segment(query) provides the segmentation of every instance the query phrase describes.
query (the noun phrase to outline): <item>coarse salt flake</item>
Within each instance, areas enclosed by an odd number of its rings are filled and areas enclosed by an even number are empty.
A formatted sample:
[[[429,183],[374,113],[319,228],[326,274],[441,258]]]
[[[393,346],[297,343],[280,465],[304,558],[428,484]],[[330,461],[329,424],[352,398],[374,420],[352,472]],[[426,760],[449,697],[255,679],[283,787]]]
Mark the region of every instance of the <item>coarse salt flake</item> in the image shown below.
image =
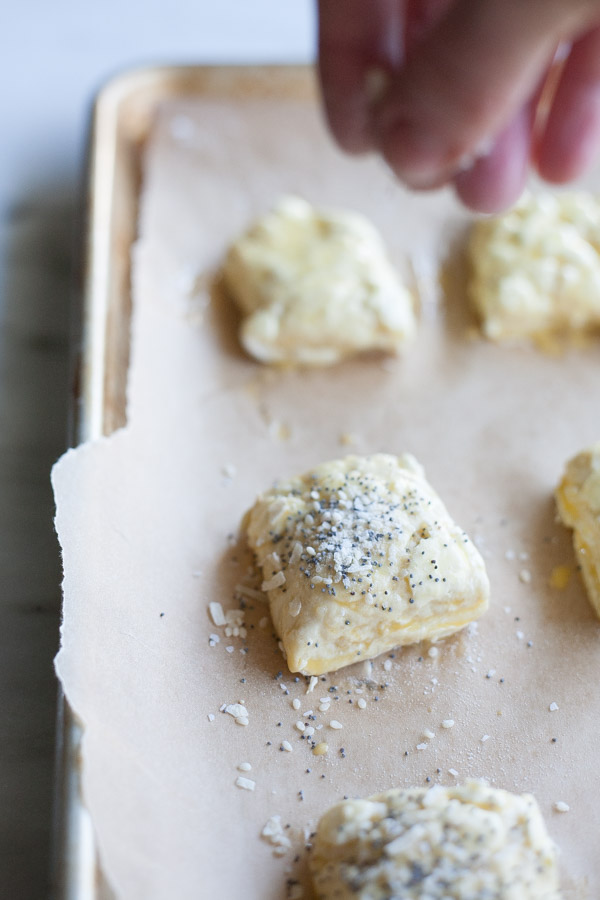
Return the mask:
[[[490,735],[486,734],[485,734],[480,738],[480,742],[483,743],[484,743],[490,739]]]
[[[427,739],[431,739],[435,738],[435,733],[429,729],[425,729],[423,732],[423,736]]]
[[[235,718],[240,717],[247,717],[248,713],[247,709],[242,704],[238,703],[224,705],[223,711],[228,714]]]
[[[549,706],[549,711],[555,711],[559,710],[559,707],[557,703],[555,702],[551,702]]]
[[[226,625],[226,620],[221,603],[212,600],[209,604],[209,611],[212,619],[215,626],[221,627]]]
[[[317,684],[319,679],[315,676],[311,676],[310,681],[308,685],[306,693],[312,692]]]
[[[428,747],[428,743],[427,742],[423,742],[418,744],[417,744],[416,748],[417,750],[422,751],[426,749]]]
[[[237,765],[237,767],[239,771],[248,772],[252,770],[252,765],[248,762],[243,762]]]
[[[570,811],[570,806],[566,802],[562,801],[558,801],[554,803],[554,807],[555,811],[563,813]]]

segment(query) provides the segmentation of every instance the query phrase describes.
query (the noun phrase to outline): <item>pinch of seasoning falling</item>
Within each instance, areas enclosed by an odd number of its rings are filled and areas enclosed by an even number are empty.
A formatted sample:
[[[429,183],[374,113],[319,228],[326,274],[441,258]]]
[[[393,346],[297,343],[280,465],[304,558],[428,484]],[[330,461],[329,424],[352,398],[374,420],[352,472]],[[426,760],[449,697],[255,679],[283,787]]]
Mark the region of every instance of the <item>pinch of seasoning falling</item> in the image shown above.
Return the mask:
[[[329,747],[326,742],[318,742],[312,750],[313,755],[318,756],[326,755],[328,753]]]

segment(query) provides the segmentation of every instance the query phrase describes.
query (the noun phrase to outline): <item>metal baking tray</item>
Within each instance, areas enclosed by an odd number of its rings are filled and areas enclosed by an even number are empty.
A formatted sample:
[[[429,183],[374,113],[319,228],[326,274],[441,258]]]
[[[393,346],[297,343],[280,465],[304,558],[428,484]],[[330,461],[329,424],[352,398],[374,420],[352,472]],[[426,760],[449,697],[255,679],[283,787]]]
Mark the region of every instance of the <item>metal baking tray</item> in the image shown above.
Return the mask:
[[[88,141],[75,333],[73,344],[75,377],[69,444],[74,445],[110,434],[126,424],[126,398],[132,304],[130,286],[130,250],[136,238],[138,201],[141,180],[142,152],[158,105],[171,97],[307,97],[315,94],[314,80],[310,66],[185,66],[138,69],[115,77],[100,90],[94,103]],[[59,687],[57,718],[56,776],[52,886],[54,900],[111,900],[114,896],[100,868],[92,821],[81,798],[81,760],[82,726]]]

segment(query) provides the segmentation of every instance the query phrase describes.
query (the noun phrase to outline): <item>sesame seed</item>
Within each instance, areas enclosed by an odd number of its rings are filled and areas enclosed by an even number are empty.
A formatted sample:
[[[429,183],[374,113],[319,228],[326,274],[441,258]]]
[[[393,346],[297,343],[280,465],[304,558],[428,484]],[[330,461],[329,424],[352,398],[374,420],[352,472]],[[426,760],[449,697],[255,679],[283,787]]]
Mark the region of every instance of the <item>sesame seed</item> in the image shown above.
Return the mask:
[[[246,762],[241,762],[237,767],[239,771],[248,772],[252,770],[252,767],[250,763]]]
[[[362,697],[358,699],[357,704],[360,709],[365,709],[367,705],[366,700]]]
[[[300,720],[299,720],[295,723],[295,727],[298,731],[303,732],[305,731],[305,723]]]
[[[452,719],[444,719],[441,724],[443,728],[448,729],[454,727],[455,721]]]
[[[292,748],[293,749],[291,745],[288,741],[284,740],[281,744],[280,746],[280,750],[288,752],[292,752]]]
[[[530,570],[525,568],[520,570],[519,575],[519,579],[522,583],[526,584],[530,584],[532,578]]]
[[[251,791],[255,791],[256,782],[250,779],[246,778],[242,776],[238,776],[235,781],[235,785],[242,789]]]
[[[297,697],[292,700],[292,707],[297,711],[300,707],[300,701]]]
[[[343,728],[343,726],[338,720],[332,719],[329,724],[332,729],[338,730]]]
[[[420,751],[422,751],[424,750],[429,746],[428,743],[424,742],[416,745],[416,749]]]
[[[423,737],[430,740],[431,739],[435,738],[435,733],[429,729],[425,729],[423,732]]]
[[[523,640],[524,638],[524,633],[521,631],[517,631],[516,634],[517,639],[519,640]]]
[[[262,582],[261,589],[262,591],[267,592],[280,587],[286,582],[286,577],[284,571],[279,571],[274,574],[271,578]]]
[[[554,803],[554,810],[558,812],[564,813],[570,811],[570,806],[566,802],[562,801],[558,801]]]
[[[457,778],[459,774],[458,771],[453,768],[449,768],[451,769],[448,769],[448,772],[452,777]]]
[[[436,658],[439,654],[439,650],[437,647],[433,646],[429,648],[428,652],[428,656],[431,658]]]

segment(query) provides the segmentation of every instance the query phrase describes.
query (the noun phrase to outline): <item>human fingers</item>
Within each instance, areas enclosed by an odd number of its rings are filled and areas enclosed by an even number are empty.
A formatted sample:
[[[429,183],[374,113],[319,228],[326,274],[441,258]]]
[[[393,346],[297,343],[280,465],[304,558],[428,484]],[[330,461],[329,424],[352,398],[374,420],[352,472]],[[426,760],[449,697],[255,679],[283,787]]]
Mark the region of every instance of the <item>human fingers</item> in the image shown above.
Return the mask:
[[[537,167],[542,177],[549,181],[559,183],[572,180],[584,171],[597,155],[600,148],[600,28],[594,28],[574,43],[566,60],[555,92],[547,121],[537,149]]]
[[[370,108],[373,91],[378,85],[370,83],[373,73],[390,72],[401,63],[404,36],[403,31],[404,0],[318,0],[319,26],[319,73],[325,109],[330,128],[340,145],[349,152],[363,152],[373,148],[374,143],[370,125]]]
[[[394,78],[385,96],[373,112],[380,149],[390,165],[405,182],[414,187],[427,187],[443,178],[449,179],[460,168],[465,157],[476,155],[482,143],[495,138],[532,96],[559,39],[580,29],[589,3],[559,0],[458,0],[425,37]]]
[[[513,204],[519,197],[526,183],[530,161],[534,115],[534,104],[527,104],[517,114],[497,138],[488,154],[482,156],[467,170],[454,177],[454,184],[458,195],[466,206],[476,211],[486,213],[497,213]]]

